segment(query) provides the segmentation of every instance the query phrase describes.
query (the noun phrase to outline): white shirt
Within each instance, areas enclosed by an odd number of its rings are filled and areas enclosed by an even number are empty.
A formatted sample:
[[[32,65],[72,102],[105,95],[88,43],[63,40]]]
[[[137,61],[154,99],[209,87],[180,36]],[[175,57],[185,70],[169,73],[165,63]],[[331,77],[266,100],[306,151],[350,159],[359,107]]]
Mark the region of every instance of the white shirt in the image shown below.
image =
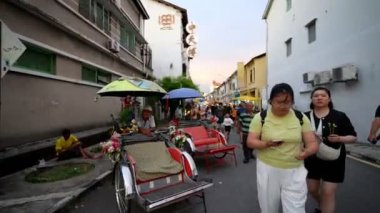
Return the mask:
[[[141,128],[149,129],[150,128],[154,128],[156,127],[154,119],[155,118],[151,115],[148,120],[145,121],[141,118],[138,122],[138,127]]]
[[[234,123],[234,121],[230,118],[224,118],[223,125],[224,126],[232,126]]]

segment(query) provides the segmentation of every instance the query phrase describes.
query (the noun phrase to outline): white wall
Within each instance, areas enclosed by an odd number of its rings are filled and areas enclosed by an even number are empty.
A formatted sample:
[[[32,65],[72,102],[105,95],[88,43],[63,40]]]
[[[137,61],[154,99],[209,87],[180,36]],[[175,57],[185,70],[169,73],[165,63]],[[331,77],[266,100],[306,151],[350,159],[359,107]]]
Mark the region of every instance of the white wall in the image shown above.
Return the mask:
[[[274,1],[267,19],[267,30],[268,82],[270,89],[275,84],[281,82],[290,83],[295,91],[296,108],[307,110],[310,100],[310,93],[299,94],[310,86],[303,83],[301,74],[308,72],[329,70],[340,65],[349,63],[353,64],[359,68],[359,81],[346,83],[334,83],[326,86],[332,91],[332,98],[336,109],[346,112],[354,125],[360,141],[365,141],[369,131],[371,119],[373,118],[376,107],[380,104],[379,98],[380,72],[380,62],[379,58],[380,52],[380,14],[378,10],[380,6],[380,0],[336,0],[332,1],[326,0],[315,1],[311,0],[294,0],[291,10],[286,13],[286,1]],[[316,17],[316,41],[309,44],[305,25]],[[292,36],[292,53],[288,58],[286,54],[286,47],[284,42]]]
[[[182,15],[180,11],[172,7],[157,2],[152,0],[141,0],[148,13],[151,18],[145,21],[145,37],[151,47],[153,53],[152,60],[153,71],[153,75],[158,78],[162,78],[164,76],[175,76],[182,75],[182,57],[183,47],[182,36],[183,32],[182,21]],[[173,29],[169,30],[160,30],[161,26],[159,23],[159,17],[162,15],[168,15],[166,14],[175,15],[175,22],[172,26]]]

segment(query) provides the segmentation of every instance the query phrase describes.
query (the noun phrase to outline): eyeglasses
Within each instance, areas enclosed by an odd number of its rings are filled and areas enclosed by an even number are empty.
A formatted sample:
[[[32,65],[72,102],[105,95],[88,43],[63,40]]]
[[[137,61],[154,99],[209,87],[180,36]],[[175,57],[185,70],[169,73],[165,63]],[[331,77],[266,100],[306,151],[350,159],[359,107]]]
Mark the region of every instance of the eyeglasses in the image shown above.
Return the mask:
[[[292,105],[292,101],[288,100],[282,101],[278,101],[274,100],[273,102],[272,100],[272,105],[276,105],[281,106],[279,105],[284,106],[288,106]]]

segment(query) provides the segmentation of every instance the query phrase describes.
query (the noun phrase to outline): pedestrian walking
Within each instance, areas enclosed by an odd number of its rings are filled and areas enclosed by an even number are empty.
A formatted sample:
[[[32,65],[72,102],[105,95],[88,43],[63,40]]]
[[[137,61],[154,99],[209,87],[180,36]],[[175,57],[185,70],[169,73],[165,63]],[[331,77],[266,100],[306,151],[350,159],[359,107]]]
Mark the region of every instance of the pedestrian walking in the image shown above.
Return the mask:
[[[251,103],[246,103],[245,106],[245,110],[240,113],[239,113],[238,117],[239,119],[237,123],[237,133],[241,135],[242,145],[244,157],[243,163],[248,163],[250,159],[254,159],[255,157],[252,152],[253,152],[253,149],[248,147],[247,144],[247,140],[249,131],[249,127],[252,120],[254,116],[253,109],[253,104]]]
[[[304,213],[307,194],[306,176],[307,172],[302,161],[309,156],[317,152],[318,148],[318,144],[311,127],[309,119],[305,115],[298,111],[291,109],[294,102],[294,94],[291,86],[285,83],[275,84],[271,91],[269,102],[271,106],[268,110],[256,114],[249,127],[248,146],[256,149],[257,157],[257,185],[259,205],[262,213],[279,213],[282,206],[282,213]]]
[[[311,111],[304,113],[310,118],[313,129],[320,142],[320,147],[318,152],[314,155],[305,160],[305,166],[308,170],[307,179],[307,183],[309,192],[312,196],[319,204],[319,208],[315,209],[315,212],[331,213],[335,212],[335,197],[338,183],[342,183],[344,179],[346,151],[344,144],[347,143],[352,143],[356,141],[356,133],[349,119],[345,113],[334,109],[330,91],[326,88],[322,87],[316,87],[311,94],[311,103],[310,105]]]
[[[225,116],[223,123],[225,134],[226,140],[229,141],[229,138],[232,126],[234,123],[234,121],[230,118],[230,114],[227,113]]]
[[[380,129],[380,105],[379,105],[376,110],[374,119],[373,119],[370,131],[368,138],[368,141],[373,144],[376,144],[377,142],[380,138],[380,134],[378,133]]]

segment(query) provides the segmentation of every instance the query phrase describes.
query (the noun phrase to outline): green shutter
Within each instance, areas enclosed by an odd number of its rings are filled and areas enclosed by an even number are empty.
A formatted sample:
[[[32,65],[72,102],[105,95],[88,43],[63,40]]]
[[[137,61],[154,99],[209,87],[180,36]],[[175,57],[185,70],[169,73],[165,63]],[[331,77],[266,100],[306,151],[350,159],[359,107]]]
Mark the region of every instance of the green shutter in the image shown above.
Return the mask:
[[[96,25],[101,29],[103,29],[103,6],[99,3],[97,3],[96,6]]]
[[[104,28],[103,30],[108,34],[110,33],[111,21],[111,13],[109,11],[105,10],[104,11],[104,17],[103,24]]]
[[[79,13],[85,17],[89,19],[90,15],[90,11],[91,11],[90,5],[91,1],[89,0],[79,0]]]
[[[96,77],[96,69],[93,69],[88,67],[82,66],[82,80],[96,83],[97,82]]]
[[[126,28],[124,26],[120,25],[120,44],[126,48],[128,48],[128,34]]]
[[[129,42],[129,50],[134,54],[136,54],[135,45],[136,47],[135,42],[135,35],[131,32],[130,31]]]
[[[97,73],[97,83],[100,84],[104,85],[110,83],[111,81],[111,74],[109,73],[104,72],[100,70],[98,70]]]
[[[34,71],[38,71],[47,73],[51,74],[55,74],[55,55],[51,53],[37,47],[29,45],[30,44],[24,44],[27,48],[21,56],[16,62],[14,66],[22,68],[30,69]]]

